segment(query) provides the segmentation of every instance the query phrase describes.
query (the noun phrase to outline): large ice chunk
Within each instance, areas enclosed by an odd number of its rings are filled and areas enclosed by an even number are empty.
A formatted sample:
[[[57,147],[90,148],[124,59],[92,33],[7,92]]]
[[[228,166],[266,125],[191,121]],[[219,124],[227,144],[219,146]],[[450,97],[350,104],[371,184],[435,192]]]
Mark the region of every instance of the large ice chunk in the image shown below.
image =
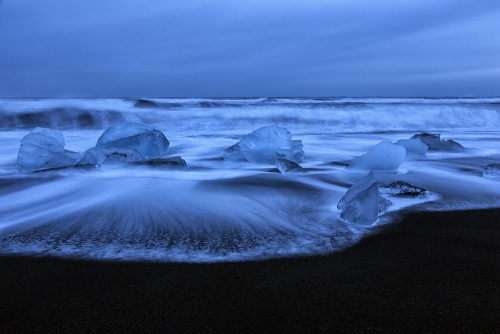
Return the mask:
[[[490,164],[486,166],[484,171],[483,172],[483,176],[486,177],[500,177],[500,164]]]
[[[73,165],[80,157],[80,153],[69,151],[64,149],[65,143],[64,136],[59,132],[50,129],[37,127],[25,136],[22,139],[17,158],[18,165],[23,168],[30,169],[40,169],[58,167]]]
[[[349,169],[373,171],[386,171],[391,172],[396,171],[403,162],[406,155],[406,150],[404,146],[394,144],[388,140],[384,140],[369,150],[367,154],[354,158],[348,166]]]
[[[123,123],[109,128],[101,135],[96,144],[96,148],[101,149],[115,150],[118,149],[134,149],[138,151],[143,158],[150,159],[164,157],[169,146],[169,142],[165,136],[161,131],[155,129],[151,126],[139,123]]]
[[[462,145],[452,140],[440,140],[440,134],[420,133],[415,135],[410,138],[415,139],[419,139],[428,146],[430,151],[434,151],[449,152],[456,153],[461,152],[465,149]]]
[[[379,213],[383,211],[392,204],[391,202],[382,197],[379,192],[377,183],[376,183],[373,172],[370,172],[369,174],[360,180],[349,189],[339,202],[337,206],[341,211],[341,218],[353,223],[369,225],[376,221]]]
[[[406,148],[406,157],[409,158],[417,158],[425,156],[425,155],[430,147],[425,144],[419,139],[417,138],[413,138],[415,139],[398,140],[395,145],[400,145]]]
[[[302,140],[292,140],[292,134],[285,128],[275,125],[260,128],[245,136],[236,144],[224,150],[223,156],[225,160],[245,160],[250,162],[275,164],[276,159],[286,159],[297,163],[301,162],[304,154]]]

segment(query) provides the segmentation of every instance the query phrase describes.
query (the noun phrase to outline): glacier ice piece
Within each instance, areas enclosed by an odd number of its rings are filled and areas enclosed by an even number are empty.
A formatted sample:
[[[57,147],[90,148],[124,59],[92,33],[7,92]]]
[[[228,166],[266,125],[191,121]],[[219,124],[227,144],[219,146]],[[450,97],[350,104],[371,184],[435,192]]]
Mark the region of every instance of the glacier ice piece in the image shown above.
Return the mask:
[[[297,163],[293,161],[285,159],[277,159],[276,161],[276,165],[281,174],[299,173],[303,173],[303,168]]]
[[[76,161],[82,158],[82,154],[78,152],[68,150],[64,150],[64,154],[69,158],[74,159]]]
[[[357,157],[352,160],[347,168],[349,169],[373,171],[383,171],[392,172],[396,171],[403,162],[406,156],[406,150],[404,146],[394,144],[387,140],[383,140],[371,149],[364,155]]]
[[[416,138],[412,139],[408,139],[398,140],[395,145],[400,145],[406,148],[406,157],[414,158],[423,157],[427,152],[429,148],[430,147],[423,143],[420,139]]]
[[[419,139],[428,146],[430,151],[436,151],[447,152],[458,153],[463,151],[464,147],[460,144],[452,140],[440,140],[440,134],[420,133],[410,137],[413,139]]]
[[[101,135],[96,144],[95,148],[112,150],[121,149],[134,149],[138,151],[142,157],[147,159],[160,158],[165,156],[170,143],[161,131],[155,129],[151,126],[139,123],[122,123],[109,128]]]
[[[100,149],[95,147],[84,151],[82,159],[78,161],[78,164],[123,164],[142,160],[144,159],[140,153],[135,149],[131,148],[127,149]]]
[[[223,154],[223,158],[224,160],[241,161],[247,161],[244,156],[241,152],[240,147],[238,142],[237,144],[233,145],[230,147],[225,149]]]
[[[385,195],[397,197],[425,198],[426,198],[432,195],[432,193],[425,189],[418,187],[412,185],[406,182],[402,181],[396,181],[389,184],[379,185],[379,189],[380,193]]]
[[[64,136],[59,132],[50,129],[37,127],[25,136],[22,139],[17,158],[18,165],[23,168],[28,169],[41,169],[73,165],[80,157],[80,153],[64,150],[65,143]]]
[[[366,176],[364,177],[351,187],[341,199],[337,206],[341,211],[341,218],[352,223],[367,225],[374,223],[378,219],[378,214],[388,208],[392,203],[380,195],[377,183],[375,180],[373,172],[371,172]]]
[[[490,164],[486,166],[484,171],[483,172],[483,176],[486,177],[500,177],[500,164]]]
[[[164,169],[186,169],[187,165],[186,161],[179,156],[172,156],[174,157],[152,159],[140,161],[132,162],[131,165],[140,166],[146,166],[151,168]]]
[[[347,204],[349,202],[359,193],[369,188],[373,184],[377,184],[374,175],[373,170],[364,177],[348,189],[348,190],[341,199],[337,205],[337,209],[343,210]],[[381,212],[391,205],[392,203],[379,195],[379,212]]]
[[[359,192],[347,203],[341,213],[340,217],[345,220],[357,224],[370,225],[377,220],[379,212],[379,200],[378,202],[379,194],[377,184],[373,183],[370,187]]]
[[[244,160],[255,163],[264,163],[275,164],[276,159],[284,159],[300,163],[304,154],[302,140],[292,140],[292,135],[286,128],[280,127],[275,124],[274,125],[262,127],[245,136],[236,144],[224,150],[223,158],[227,160]]]
[[[358,193],[369,188],[372,184],[376,183],[375,176],[374,178],[374,174],[371,170],[366,176],[361,179],[348,189],[344,196],[341,199],[337,205],[337,208],[341,210],[345,208],[346,203],[348,202]]]

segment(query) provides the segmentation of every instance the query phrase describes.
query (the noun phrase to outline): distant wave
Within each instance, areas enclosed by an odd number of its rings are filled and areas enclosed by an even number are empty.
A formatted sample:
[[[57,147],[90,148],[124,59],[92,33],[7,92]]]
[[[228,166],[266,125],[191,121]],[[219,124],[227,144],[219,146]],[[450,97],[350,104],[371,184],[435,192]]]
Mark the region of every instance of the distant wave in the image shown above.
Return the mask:
[[[209,132],[217,131],[222,133],[247,132],[259,127],[275,123],[287,127],[294,133],[306,132],[313,128],[316,133],[355,133],[405,131],[447,131],[452,130],[475,131],[495,131],[500,125],[500,98],[468,99],[438,99],[334,98],[279,98],[223,99],[179,98],[177,99],[51,99],[29,100],[0,100],[0,129],[30,129],[38,126],[59,129],[85,129],[89,128],[102,129],[121,122],[140,122],[150,124],[164,130],[185,135],[192,133]]]
[[[241,99],[210,99],[186,98],[184,99],[139,99],[135,100],[135,105],[141,107],[158,107],[162,108],[183,107],[216,108],[233,107],[243,107],[268,105],[275,106],[305,106],[314,108],[329,107],[336,107],[375,104],[373,105],[388,104],[425,104],[429,105],[436,104],[485,104],[500,105],[500,98],[483,98],[479,99],[475,98],[413,98],[263,98]]]

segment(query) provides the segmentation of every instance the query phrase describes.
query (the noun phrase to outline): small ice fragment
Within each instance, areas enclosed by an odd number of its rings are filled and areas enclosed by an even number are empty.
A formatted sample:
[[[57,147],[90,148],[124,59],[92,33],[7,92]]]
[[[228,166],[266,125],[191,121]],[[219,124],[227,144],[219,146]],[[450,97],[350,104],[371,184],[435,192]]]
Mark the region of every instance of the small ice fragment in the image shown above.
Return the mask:
[[[486,166],[484,171],[483,172],[483,176],[486,177],[500,177],[500,164],[490,164]]]
[[[420,139],[416,138],[413,139],[399,140],[396,143],[396,145],[400,145],[406,148],[406,157],[413,158],[424,157],[427,152],[429,148],[426,144],[423,143]]]
[[[84,152],[82,159],[77,164],[123,164],[143,160],[143,158],[137,150],[133,149],[100,149],[94,147]]]
[[[379,210],[378,195],[378,186],[374,183],[368,188],[358,193],[353,197],[351,201],[347,202],[344,208],[341,213],[341,218],[350,222],[358,224],[369,225],[376,221],[378,217]]]
[[[280,127],[275,124],[273,125],[260,128],[245,136],[236,144],[225,150],[223,156],[225,160],[244,160],[255,163],[263,163],[274,164],[277,159],[285,159],[299,163],[301,162],[304,154],[302,140],[292,140],[292,134],[285,128]]]
[[[162,158],[152,159],[140,161],[133,162],[130,164],[137,166],[145,166],[153,168],[177,169],[184,169],[188,167],[186,161],[179,156],[172,156],[174,157]]]
[[[428,190],[418,187],[412,185],[406,182],[402,181],[396,181],[389,184],[380,185],[379,188],[380,193],[385,195],[397,197],[425,198],[433,195]]]
[[[339,202],[337,206],[342,211],[340,217],[352,223],[369,225],[376,221],[378,214],[388,208],[392,203],[380,195],[377,184],[372,171],[369,174],[360,180],[349,189]]]
[[[383,171],[392,172],[396,171],[403,162],[406,155],[406,150],[404,146],[394,144],[387,140],[383,140],[367,152],[367,154],[354,158],[347,168],[349,169],[373,171]]]
[[[22,139],[17,158],[18,165],[23,168],[30,169],[40,169],[72,165],[80,158],[80,153],[64,150],[65,142],[63,135],[59,132],[50,129],[37,127],[25,136]]]
[[[68,150],[64,150],[64,154],[68,157],[75,160],[76,161],[82,158],[82,154],[81,153]]]
[[[279,170],[281,174],[298,173],[303,173],[303,168],[297,163],[293,161],[285,159],[277,159],[276,161],[276,165]]]
[[[169,146],[169,142],[165,136],[161,131],[155,129],[151,126],[139,123],[124,123],[110,127],[106,130],[97,141],[96,148],[101,149],[134,149],[138,151],[142,157],[148,159],[159,158],[164,157]]]
[[[241,152],[240,148],[239,143],[237,143],[228,148],[225,149],[223,154],[223,158],[224,160],[241,161],[247,161]]]
[[[356,194],[364,190],[369,188],[373,183],[376,183],[375,176],[374,178],[374,173],[371,171],[364,177],[348,189],[344,196],[342,197],[337,206],[337,208],[341,210],[345,207],[346,203],[350,201]]]
[[[415,135],[410,138],[415,139],[419,139],[428,146],[430,151],[434,151],[449,152],[456,153],[461,152],[465,149],[462,145],[452,140],[440,140],[440,134],[420,133]]]

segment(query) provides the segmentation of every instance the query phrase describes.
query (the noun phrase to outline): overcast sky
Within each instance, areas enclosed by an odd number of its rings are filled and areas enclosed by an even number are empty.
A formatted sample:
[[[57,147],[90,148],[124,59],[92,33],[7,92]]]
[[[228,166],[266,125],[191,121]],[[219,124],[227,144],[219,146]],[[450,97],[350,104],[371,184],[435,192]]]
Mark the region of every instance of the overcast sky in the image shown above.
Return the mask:
[[[354,96],[500,96],[500,0],[188,0],[2,0],[0,4],[0,97],[130,96],[159,97]]]

